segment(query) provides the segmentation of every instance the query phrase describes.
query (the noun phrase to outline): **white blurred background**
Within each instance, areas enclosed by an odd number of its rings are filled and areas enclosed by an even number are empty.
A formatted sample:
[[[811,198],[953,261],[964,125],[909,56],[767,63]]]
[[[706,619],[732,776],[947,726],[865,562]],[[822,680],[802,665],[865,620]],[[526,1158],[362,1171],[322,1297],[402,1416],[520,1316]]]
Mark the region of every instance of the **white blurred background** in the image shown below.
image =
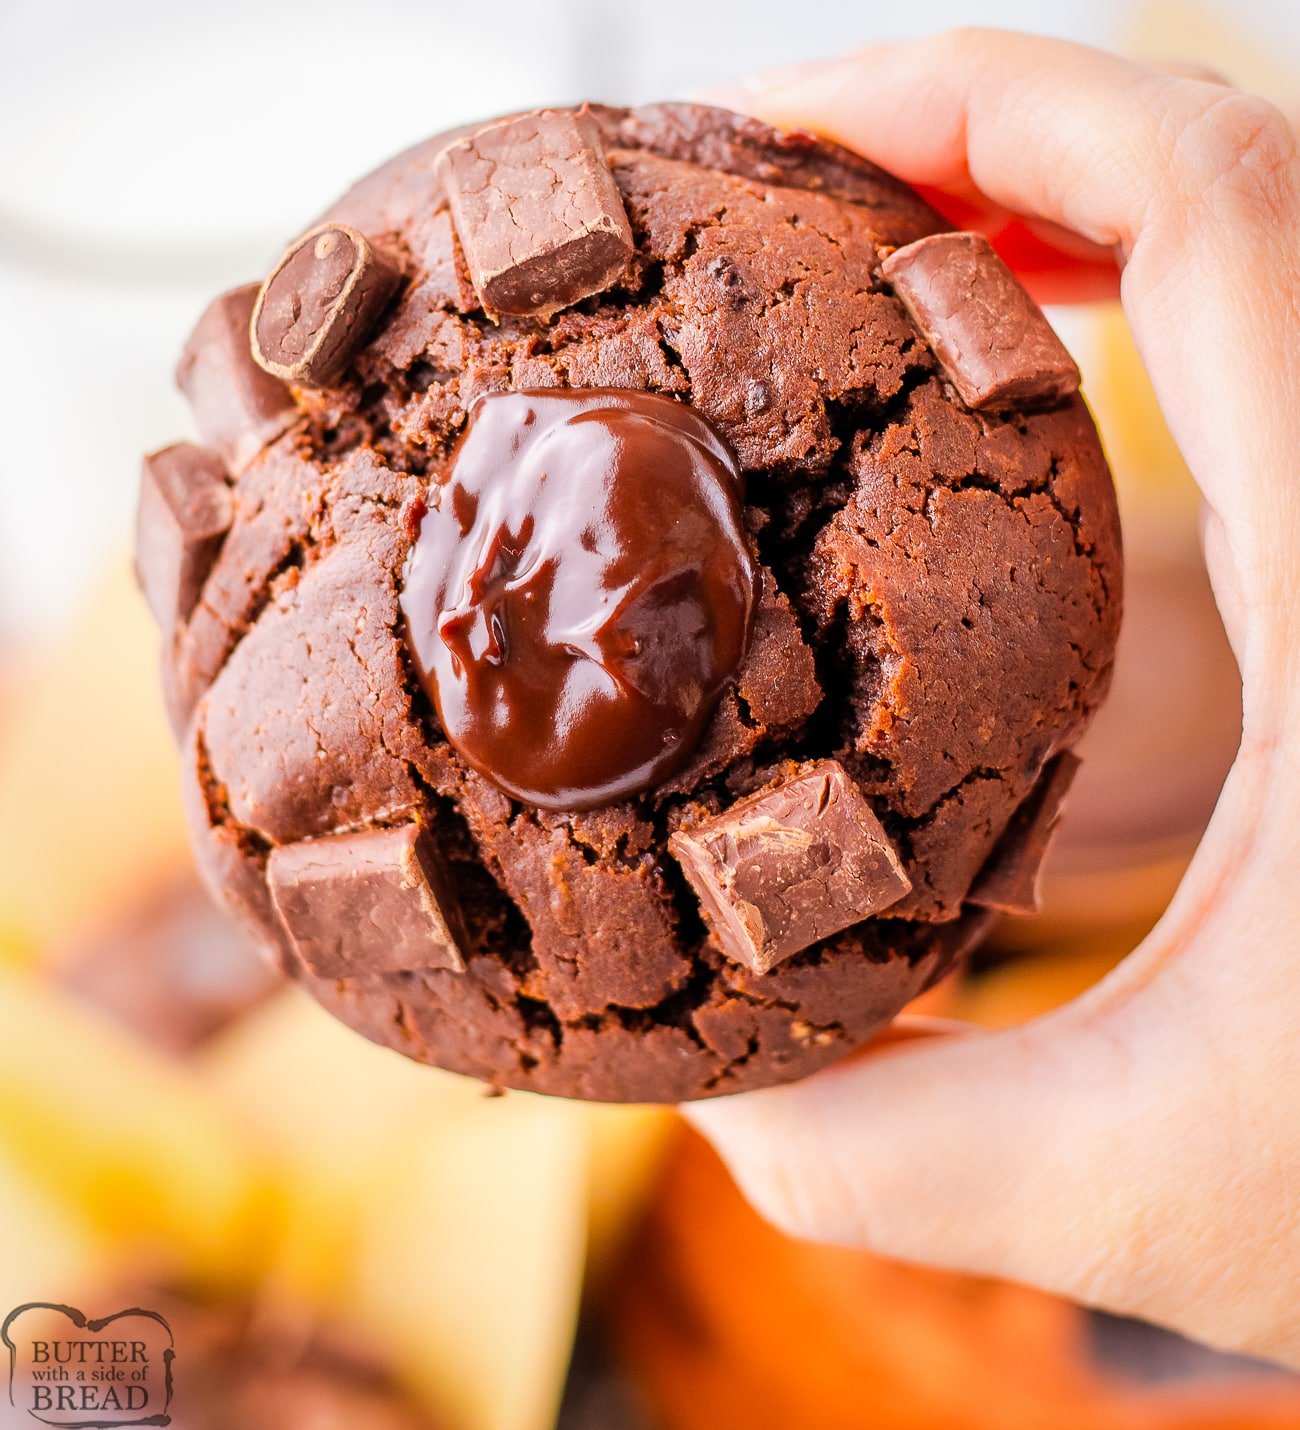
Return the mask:
[[[1285,101],[1300,58],[1300,8],[1291,0],[1138,0],[1057,0],[1051,7],[1019,0],[935,0],[923,7],[838,0],[620,7],[597,0],[452,5],[423,0],[245,0],[196,6],[169,0],[0,0],[0,623],[0,656],[33,649],[69,621],[110,553],[117,558],[127,540],[139,453],[187,434],[187,417],[170,381],[175,354],[200,307],[219,289],[261,275],[282,244],[353,178],[392,152],[449,123],[535,103],[590,97],[618,102],[684,96],[721,78],[883,38],[974,22],[1046,30],[1132,51],[1199,59]]]

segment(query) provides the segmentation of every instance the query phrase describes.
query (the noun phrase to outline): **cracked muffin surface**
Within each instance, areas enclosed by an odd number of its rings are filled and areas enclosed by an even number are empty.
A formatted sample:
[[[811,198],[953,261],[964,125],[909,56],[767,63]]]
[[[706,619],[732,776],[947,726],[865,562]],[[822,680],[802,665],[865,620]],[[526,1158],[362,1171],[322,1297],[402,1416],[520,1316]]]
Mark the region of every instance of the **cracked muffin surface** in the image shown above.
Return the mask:
[[[347,193],[324,217],[366,237],[402,276],[368,340],[330,385],[263,386],[256,368],[225,406],[191,392],[205,448],[225,465],[230,509],[219,537],[208,523],[181,573],[167,571],[163,684],[184,749],[187,800],[199,864],[211,888],[319,1001],[362,1033],[407,1055],[507,1086],[602,1100],[684,1100],[797,1078],[845,1054],[949,968],[1007,903],[992,880],[1105,693],[1120,618],[1120,547],[1113,489],[1090,417],[1077,393],[969,407],[881,262],[946,230],[944,222],[902,183],[834,146],[696,105],[587,109],[631,227],[631,260],[606,287],[545,317],[484,311],[436,161],[460,130],[401,155]],[[749,647],[693,749],[665,780],[620,802],[575,813],[538,808],[510,797],[465,761],[445,736],[408,651],[401,608],[404,573],[434,486],[444,481],[474,403],[493,394],[562,388],[646,391],[688,403],[726,442],[744,476],[743,520],[758,576]],[[892,903],[760,970],[734,958],[670,844],[830,761],[844,772],[902,875]],[[454,904],[453,954],[422,968],[362,947],[311,967],[268,882],[297,848],[374,831],[418,832],[442,904]],[[219,298],[195,330],[180,379],[247,335],[256,287]],[[314,883],[307,891],[326,908],[338,892]]]

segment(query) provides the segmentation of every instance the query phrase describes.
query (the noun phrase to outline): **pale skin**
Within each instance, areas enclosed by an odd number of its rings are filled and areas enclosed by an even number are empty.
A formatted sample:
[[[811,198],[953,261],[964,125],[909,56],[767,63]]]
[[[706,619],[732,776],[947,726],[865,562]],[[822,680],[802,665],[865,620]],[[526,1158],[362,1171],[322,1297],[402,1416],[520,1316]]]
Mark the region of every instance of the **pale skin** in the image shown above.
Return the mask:
[[[1184,67],[1140,64],[1067,43],[992,31],[959,31],[750,81],[725,100],[781,127],[806,127],[842,142],[912,182],[970,198],[975,209],[1026,214],[1046,238],[1025,278],[1045,299],[1117,289],[1171,430],[1205,498],[1207,561],[1244,681],[1243,742],[1213,818],[1181,887],[1155,930],[1106,980],[1072,1004],[1021,1028],[990,1033],[956,1029],[884,1041],[878,1051],[797,1085],[695,1104],[689,1116],[720,1150],[755,1206],[789,1233],[924,1263],[1018,1280],[1119,1312],[1144,1316],[1212,1344],[1300,1365],[1300,252],[1300,162],[1292,127],[1273,105]]]

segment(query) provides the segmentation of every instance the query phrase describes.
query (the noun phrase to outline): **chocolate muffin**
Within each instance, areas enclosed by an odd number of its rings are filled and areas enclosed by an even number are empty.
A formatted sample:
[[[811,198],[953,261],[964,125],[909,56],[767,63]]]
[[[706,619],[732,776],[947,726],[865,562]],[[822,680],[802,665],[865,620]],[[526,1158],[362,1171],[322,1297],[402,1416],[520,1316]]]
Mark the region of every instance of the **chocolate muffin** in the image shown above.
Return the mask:
[[[219,297],[199,320],[178,371],[204,445],[172,447],[145,462],[138,570],[164,632],[165,691],[180,735],[197,857],[212,888],[321,1003],[367,1036],[416,1058],[511,1087],[603,1100],[680,1100],[799,1078],[845,1054],[953,965],[998,911],[1033,911],[1036,872],[1075,765],[1071,751],[1107,687],[1120,613],[1120,543],[1111,481],[1069,355],[983,238],[954,232],[905,185],[843,149],[710,108],[663,106],[542,111],[440,136],[400,156],[354,187],[257,282]]]

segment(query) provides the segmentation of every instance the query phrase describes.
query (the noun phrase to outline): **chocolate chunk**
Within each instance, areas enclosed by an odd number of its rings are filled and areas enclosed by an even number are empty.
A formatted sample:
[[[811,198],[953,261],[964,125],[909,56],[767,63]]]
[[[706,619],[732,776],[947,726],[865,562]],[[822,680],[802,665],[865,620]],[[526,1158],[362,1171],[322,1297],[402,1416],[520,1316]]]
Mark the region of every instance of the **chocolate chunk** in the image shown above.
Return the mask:
[[[711,918],[725,955],[761,974],[814,943],[893,905],[912,887],[877,817],[842,767],[834,761],[817,761],[786,780],[746,798],[722,814],[672,836],[668,844]]]
[[[1081,762],[1072,753],[1064,752],[1048,764],[1032,792],[1013,815],[1001,838],[976,878],[967,897],[968,903],[1014,915],[1032,915],[1040,910],[1040,874],[1062,813],[1063,803]]]
[[[371,332],[401,278],[397,268],[374,250],[361,233],[342,224],[326,223],[311,230],[287,250],[258,293],[251,320],[252,355],[261,367],[279,379],[315,386],[327,386],[338,379]]]
[[[440,858],[428,834],[410,824],[393,829],[377,829],[326,837],[276,848],[269,857],[267,875],[274,903],[304,965],[317,976],[335,978],[364,974],[437,969],[464,971],[461,949],[465,940],[458,907]]]
[[[292,425],[298,413],[289,390],[255,363],[250,349],[250,320],[258,289],[253,283],[223,294],[206,309],[185,345],[176,373],[177,384],[187,398],[203,442],[220,456],[233,476],[241,475],[262,450]]]
[[[437,172],[445,188],[473,283],[485,311],[494,318],[500,313],[544,317],[609,287],[627,266],[635,247],[621,195],[604,157],[598,127],[588,112],[547,110],[492,125],[447,147],[437,160]]]
[[[927,236],[896,250],[883,261],[882,270],[964,402],[973,409],[1057,401],[1078,389],[1079,370],[1040,310],[983,236],[968,231]]]
[[[198,447],[183,442],[148,456],[143,464],[136,528],[136,571],[145,599],[164,633],[189,616],[233,516],[233,501],[225,471],[218,458]]]

